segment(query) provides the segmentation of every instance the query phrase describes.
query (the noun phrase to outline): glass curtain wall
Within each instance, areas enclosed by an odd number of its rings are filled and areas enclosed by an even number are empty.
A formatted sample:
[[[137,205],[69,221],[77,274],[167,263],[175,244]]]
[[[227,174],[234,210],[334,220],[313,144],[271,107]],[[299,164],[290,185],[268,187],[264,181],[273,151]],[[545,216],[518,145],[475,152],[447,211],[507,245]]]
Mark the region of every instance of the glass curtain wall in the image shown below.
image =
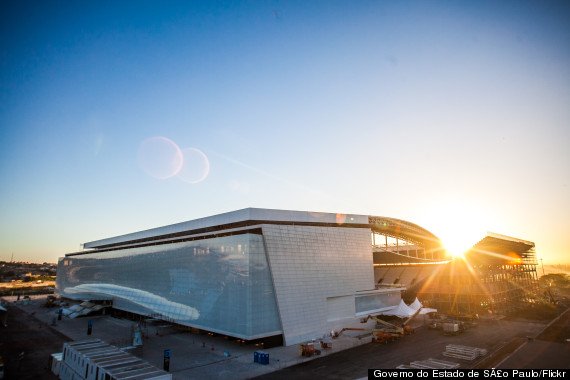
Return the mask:
[[[265,252],[262,235],[251,233],[175,243],[91,253],[60,258],[57,277],[57,288],[62,296],[81,300],[112,299],[114,307],[183,324],[247,339],[279,334],[281,329],[271,276]]]

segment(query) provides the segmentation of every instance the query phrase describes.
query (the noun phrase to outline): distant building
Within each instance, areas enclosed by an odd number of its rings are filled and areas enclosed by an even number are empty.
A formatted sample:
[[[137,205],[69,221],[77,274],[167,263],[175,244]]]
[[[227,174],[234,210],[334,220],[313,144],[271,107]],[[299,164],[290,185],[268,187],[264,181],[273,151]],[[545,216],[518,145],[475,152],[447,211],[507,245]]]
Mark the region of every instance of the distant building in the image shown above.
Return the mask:
[[[331,331],[356,322],[363,316],[388,310],[399,304],[403,287],[397,282],[386,284],[379,282],[378,261],[385,260],[438,263],[446,258],[439,239],[428,231],[412,223],[392,218],[358,215],[249,208],[172,225],[86,243],[83,251],[68,254],[58,261],[57,290],[62,297],[81,300],[111,300],[113,308],[248,340],[281,336],[286,346],[321,337]]]

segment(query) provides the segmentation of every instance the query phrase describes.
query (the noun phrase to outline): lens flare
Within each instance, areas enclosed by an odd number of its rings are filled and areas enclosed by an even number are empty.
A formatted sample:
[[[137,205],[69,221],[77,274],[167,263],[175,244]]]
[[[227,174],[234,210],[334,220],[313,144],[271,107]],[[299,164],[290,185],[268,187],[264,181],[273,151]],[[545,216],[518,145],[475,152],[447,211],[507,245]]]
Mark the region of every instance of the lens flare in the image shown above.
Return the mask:
[[[201,151],[195,148],[187,148],[182,150],[183,160],[182,166],[177,175],[183,181],[194,184],[201,182],[206,179],[209,174],[210,166],[207,156]]]
[[[140,145],[138,152],[138,162],[140,166],[146,173],[155,178],[160,179],[166,179],[177,175],[180,171],[182,167],[184,159],[183,154],[178,145],[168,138],[160,136],[156,136],[144,140]]]

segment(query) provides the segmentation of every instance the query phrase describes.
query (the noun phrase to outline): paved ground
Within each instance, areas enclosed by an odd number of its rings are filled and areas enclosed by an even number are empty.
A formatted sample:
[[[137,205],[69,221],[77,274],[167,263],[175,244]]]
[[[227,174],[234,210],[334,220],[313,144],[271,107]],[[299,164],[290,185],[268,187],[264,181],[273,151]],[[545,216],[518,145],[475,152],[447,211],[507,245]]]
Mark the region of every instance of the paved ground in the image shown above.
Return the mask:
[[[367,377],[367,368],[395,368],[401,364],[408,364],[413,361],[431,358],[458,362],[461,368],[474,368],[478,363],[444,357],[442,354],[447,344],[458,344],[489,349],[490,355],[509,343],[512,339],[518,337],[535,336],[545,325],[541,323],[493,320],[480,322],[477,326],[460,335],[454,336],[443,336],[440,330],[421,329],[415,334],[405,337],[398,341],[386,345],[372,343],[310,362],[288,368],[265,376],[261,376],[260,379],[312,379],[316,378],[337,379],[358,378]]]
[[[299,356],[299,350],[297,346],[262,349],[270,354],[270,365],[261,365],[253,362],[253,352],[262,348],[251,345],[241,345],[236,342],[219,337],[194,334],[169,327],[148,326],[144,331],[144,347],[135,354],[162,369],[163,349],[170,349],[172,353],[170,364],[170,371],[175,379],[203,378],[208,379],[227,378],[228,374],[234,379],[246,379],[310,360]],[[84,317],[71,320],[66,318],[61,321],[56,321],[56,326],[51,326],[57,310],[41,307],[46,296],[32,296],[31,302],[16,302],[15,297],[3,297],[9,304],[9,315],[15,316],[20,314],[31,315],[43,322],[43,329],[52,331],[57,335],[64,338],[59,340],[48,338],[55,343],[40,353],[42,368],[47,365],[47,359],[50,353],[60,352],[64,340],[81,340],[89,338],[99,338],[118,347],[131,346],[131,329],[134,324],[132,321],[105,316]],[[363,344],[371,340],[361,340],[348,334],[334,341],[334,349],[323,352],[323,356],[348,348]],[[0,342],[4,341],[4,336],[15,334],[13,326],[9,325],[7,329],[1,328]],[[87,320],[93,320],[93,334],[87,337]],[[10,360],[15,360],[17,353],[12,351],[3,355]],[[23,327],[30,323],[25,319]],[[20,341],[26,339],[19,336]],[[34,328],[29,333],[34,334]],[[36,346],[41,346],[41,340]]]
[[[506,320],[481,321],[478,326],[458,336],[443,336],[440,331],[419,327],[417,333],[387,345],[370,343],[370,338],[359,339],[356,334],[343,336],[333,341],[333,350],[323,350],[323,356],[310,359],[300,358],[298,346],[264,349],[270,356],[270,365],[253,364],[253,352],[261,348],[249,345],[244,346],[221,337],[193,334],[168,327],[148,326],[144,332],[144,348],[135,354],[162,368],[163,349],[172,349],[170,370],[175,379],[203,378],[208,379],[228,378],[243,379],[266,375],[265,378],[304,378],[353,379],[367,376],[367,368],[391,368],[417,360],[436,358],[451,360],[441,355],[447,343],[461,344],[489,349],[490,354],[488,360],[489,366],[495,366],[530,336],[534,337],[545,328],[546,323]],[[89,317],[58,321],[56,326],[50,326],[57,310],[41,307],[43,297],[34,297],[29,304],[15,304],[13,299],[6,297],[10,304],[9,325],[7,329],[0,327],[0,349],[5,350],[3,355],[9,362],[9,371],[17,363],[16,356],[21,348],[13,342],[26,342],[32,348],[22,362],[22,367],[27,363],[38,375],[28,375],[16,378],[53,379],[45,368],[50,353],[60,352],[63,340],[86,340],[87,320],[91,319],[94,323],[93,336],[120,347],[130,346],[132,321],[105,316]],[[473,368],[478,364],[455,359],[464,368]]]
[[[547,369],[570,369],[570,309],[567,309],[565,313],[552,323],[534,339],[525,341],[512,355],[501,363],[499,368]]]

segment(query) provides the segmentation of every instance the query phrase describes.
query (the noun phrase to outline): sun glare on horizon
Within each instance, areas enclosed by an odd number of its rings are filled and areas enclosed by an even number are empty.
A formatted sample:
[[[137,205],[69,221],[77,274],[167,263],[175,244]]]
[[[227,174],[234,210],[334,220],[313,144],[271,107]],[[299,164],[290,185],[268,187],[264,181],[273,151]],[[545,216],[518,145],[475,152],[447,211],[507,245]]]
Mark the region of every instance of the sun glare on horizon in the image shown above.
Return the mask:
[[[488,223],[488,219],[484,217],[480,209],[467,202],[446,202],[430,212],[429,218],[431,222],[426,224],[426,227],[439,237],[449,256],[455,258],[461,258],[475,244],[484,237],[489,227]]]
[[[453,241],[453,239],[443,239],[442,237],[442,241],[448,256],[455,258],[463,258],[466,252],[472,247],[474,243],[467,243],[458,239],[457,241]]]

